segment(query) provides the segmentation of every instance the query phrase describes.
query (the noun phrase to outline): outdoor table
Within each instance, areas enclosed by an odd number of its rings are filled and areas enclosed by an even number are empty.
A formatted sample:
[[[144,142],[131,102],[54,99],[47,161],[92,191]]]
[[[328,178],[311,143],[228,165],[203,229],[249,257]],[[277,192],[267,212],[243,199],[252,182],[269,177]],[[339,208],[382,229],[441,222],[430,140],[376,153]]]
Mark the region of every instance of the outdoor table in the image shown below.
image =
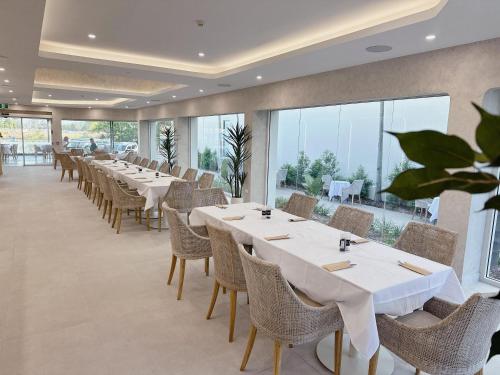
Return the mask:
[[[342,193],[343,189],[347,188],[351,185],[349,181],[333,180],[335,181],[331,181],[328,196],[331,201],[334,197],[342,197]]]

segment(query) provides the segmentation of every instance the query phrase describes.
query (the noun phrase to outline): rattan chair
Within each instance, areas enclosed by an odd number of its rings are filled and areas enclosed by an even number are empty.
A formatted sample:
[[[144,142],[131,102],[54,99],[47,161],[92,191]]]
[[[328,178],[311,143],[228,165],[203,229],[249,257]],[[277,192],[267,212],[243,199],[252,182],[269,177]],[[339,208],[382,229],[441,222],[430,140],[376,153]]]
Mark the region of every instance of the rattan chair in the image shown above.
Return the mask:
[[[169,207],[164,203],[162,207],[165,213],[171,231],[170,236],[172,255],[171,265],[167,285],[170,285],[174,274],[177,261],[178,258],[180,262],[179,280],[177,300],[181,300],[184,281],[186,260],[192,260],[205,259],[205,272],[208,277],[209,271],[208,267],[209,257],[213,256],[207,230],[205,226],[190,226],[183,221],[176,210]]]
[[[142,160],[143,159],[139,156],[136,156],[132,163],[136,165],[140,165],[140,164]]]
[[[62,182],[63,179],[66,171],[68,171],[68,182],[73,180],[73,172],[76,168],[76,164],[75,163],[68,154],[59,154],[59,159],[61,163],[62,172],[60,181]]]
[[[60,156],[61,158],[62,153],[55,152],[57,151],[52,147],[53,159],[53,168],[56,169],[57,167],[57,162],[60,161]]]
[[[317,202],[316,198],[302,194],[294,192],[283,209],[283,211],[291,214],[297,216],[308,219],[310,219]]]
[[[421,371],[431,374],[442,375],[459,375],[482,374],[482,370],[488,356],[492,336],[500,324],[500,300],[482,297],[478,294],[474,294],[463,305],[455,305],[439,299],[433,298],[424,305],[423,310],[418,310],[408,315],[395,319],[386,315],[377,315],[377,324],[381,344],[408,363],[417,368],[417,374]],[[371,375],[376,373],[377,352],[371,360]]]
[[[229,334],[229,342],[233,342],[234,338],[234,333],[237,299],[237,292],[247,292],[245,278],[238,250],[238,244],[235,240],[230,231],[215,227],[207,224],[207,228],[210,240],[213,255],[215,275],[213,292],[206,319],[210,319],[214,308],[219,291],[220,286],[230,291],[230,311]]]
[[[96,153],[94,158],[96,159],[94,160],[111,160],[111,155],[108,153]]]
[[[149,163],[149,159],[147,158],[143,158],[145,159],[142,159],[139,165],[141,167],[147,168],[145,167],[147,167]]]
[[[164,200],[168,207],[175,209],[180,213],[187,213],[191,212],[193,199],[193,192],[197,187],[198,183],[195,181],[172,181],[166,194]]]
[[[200,207],[220,205],[227,205],[228,203],[227,198],[222,188],[215,188],[203,189],[195,189],[193,193],[192,204],[192,208],[196,207]]]
[[[433,225],[414,222],[409,222],[402,232],[394,245],[395,248],[450,266],[451,266],[455,257],[458,234],[454,232]]]
[[[81,163],[84,179],[83,184],[83,191],[86,196],[89,197],[92,191],[92,178],[89,167],[89,162],[82,160]]]
[[[179,177],[180,176],[181,168],[180,166],[176,165],[171,168],[171,172],[170,174],[175,177]]]
[[[332,217],[328,225],[334,228],[352,233],[357,236],[366,238],[373,222],[374,218],[374,214],[363,210],[344,205],[339,205]]]
[[[70,154],[73,156],[84,156],[84,149],[82,148],[71,148],[70,150]]]
[[[201,189],[207,189],[211,188],[214,180],[214,174],[206,172],[204,172],[200,177],[198,180],[200,190]]]
[[[111,218],[111,214],[113,206],[112,194],[108,179],[105,173],[101,170],[97,170],[96,175],[97,173],[97,178],[99,182],[100,189],[100,193],[99,208],[100,209],[102,204],[104,203],[102,218],[105,219],[107,212],[108,214],[108,223],[110,223]]]
[[[129,163],[133,163],[137,156],[137,153],[133,151],[130,151],[124,160]]]
[[[147,168],[152,170],[156,170],[158,166],[158,161],[156,160],[154,160],[150,162]]]
[[[298,345],[316,340],[335,332],[335,346],[334,359],[335,374],[340,375],[342,348],[342,341],[343,323],[338,306],[333,303],[320,307],[311,306],[303,302],[294,292],[280,270],[279,266],[269,263],[247,253],[241,244],[238,247],[247,285],[250,303],[250,312],[251,326],[246,350],[242,361],[240,370],[244,370],[251,354],[257,330],[274,340],[274,375],[279,374],[281,361],[281,344]]]
[[[170,166],[168,162],[166,160],[160,165],[159,172],[167,174],[171,173],[170,172]]]
[[[186,180],[187,181],[195,181],[197,176],[198,170],[193,168],[188,168],[182,177],[182,179]]]
[[[145,206],[146,198],[123,189],[112,177],[108,177],[108,180],[112,195],[112,199],[114,208],[114,215],[112,227],[116,227],[116,233],[119,234],[121,226],[123,210],[134,210],[136,214],[136,221],[142,223],[141,211]],[[149,215],[146,219],[148,231],[150,228]]]

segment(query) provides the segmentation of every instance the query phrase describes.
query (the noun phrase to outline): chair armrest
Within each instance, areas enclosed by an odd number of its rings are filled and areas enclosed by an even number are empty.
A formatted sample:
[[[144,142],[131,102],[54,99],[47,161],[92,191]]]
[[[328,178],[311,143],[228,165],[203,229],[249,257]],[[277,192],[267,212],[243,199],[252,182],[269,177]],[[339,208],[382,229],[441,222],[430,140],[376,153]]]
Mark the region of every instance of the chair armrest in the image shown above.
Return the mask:
[[[451,303],[441,299],[437,298],[433,298],[426,302],[423,307],[423,310],[432,314],[441,319],[445,319],[447,317],[457,309],[459,305]]]
[[[205,225],[200,225],[196,226],[194,225],[190,225],[189,228],[195,233],[200,236],[204,237],[208,237],[208,231]]]

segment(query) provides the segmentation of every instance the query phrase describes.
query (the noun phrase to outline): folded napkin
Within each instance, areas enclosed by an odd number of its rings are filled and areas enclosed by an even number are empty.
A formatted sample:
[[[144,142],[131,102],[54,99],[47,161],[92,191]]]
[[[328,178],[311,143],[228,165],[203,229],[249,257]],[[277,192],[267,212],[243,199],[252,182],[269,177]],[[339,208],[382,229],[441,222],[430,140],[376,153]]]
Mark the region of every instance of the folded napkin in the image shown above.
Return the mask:
[[[397,263],[402,267],[425,276],[428,275],[432,274],[433,273],[429,271],[424,268],[417,266],[408,262],[404,262],[400,261]]]
[[[136,172],[131,172],[127,173],[123,173],[126,175],[133,175],[138,173]]]
[[[228,207],[225,205],[216,204],[215,207],[222,209],[226,209]]]
[[[221,218],[225,221],[231,221],[240,220],[244,219],[245,216],[230,216],[226,217]]]
[[[351,240],[351,245],[356,245],[365,243],[369,243],[370,241],[368,239],[360,238],[361,239]]]
[[[333,272],[336,271],[350,268],[354,266],[356,264],[352,264],[349,260],[340,262],[338,262],[324,265],[321,267],[329,272]]]
[[[288,235],[290,234],[282,234],[284,235],[267,236],[263,238],[268,241],[279,240],[289,239],[292,238]]]
[[[296,218],[291,218],[287,221],[292,222],[296,222],[307,221],[307,219],[298,217]]]
[[[146,179],[148,179],[148,177],[136,177],[135,180]]]

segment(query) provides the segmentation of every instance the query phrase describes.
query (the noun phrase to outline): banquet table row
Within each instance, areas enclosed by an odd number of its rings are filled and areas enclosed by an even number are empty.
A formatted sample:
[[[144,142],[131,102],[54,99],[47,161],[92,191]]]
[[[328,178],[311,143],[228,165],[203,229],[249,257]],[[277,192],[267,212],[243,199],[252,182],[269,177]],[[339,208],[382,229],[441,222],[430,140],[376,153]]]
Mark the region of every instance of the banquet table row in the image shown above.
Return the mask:
[[[153,208],[157,206],[160,199],[164,197],[167,192],[172,181],[178,180],[182,179],[160,172],[143,167],[138,167],[137,165],[118,160],[92,160],[91,162],[96,168],[100,169],[108,175],[127,183],[130,188],[137,189],[138,193],[146,198],[145,211]]]
[[[202,207],[194,208],[190,217],[191,224],[196,225],[210,224],[219,226],[231,231],[236,240],[244,244],[252,245],[255,255],[265,260],[279,265],[287,280],[310,298],[322,304],[337,302],[348,333],[354,347],[363,355],[368,358],[374,354],[379,346],[379,341],[375,314],[387,314],[397,316],[405,315],[422,307],[424,303],[433,297],[439,297],[454,303],[463,303],[465,299],[463,291],[453,268],[407,253],[377,242],[369,241],[364,242],[354,235],[352,239],[360,243],[350,246],[350,252],[339,252],[339,241],[343,232],[313,220],[297,221],[289,221],[298,217],[279,210],[273,210],[269,219],[261,214],[262,206],[256,203],[244,203],[219,207]],[[349,261],[356,266],[332,272],[325,270],[322,266],[342,261]],[[429,275],[422,275],[401,266],[399,262],[406,262],[429,271]],[[267,240],[267,236],[280,236],[288,234],[288,238],[279,240]]]

